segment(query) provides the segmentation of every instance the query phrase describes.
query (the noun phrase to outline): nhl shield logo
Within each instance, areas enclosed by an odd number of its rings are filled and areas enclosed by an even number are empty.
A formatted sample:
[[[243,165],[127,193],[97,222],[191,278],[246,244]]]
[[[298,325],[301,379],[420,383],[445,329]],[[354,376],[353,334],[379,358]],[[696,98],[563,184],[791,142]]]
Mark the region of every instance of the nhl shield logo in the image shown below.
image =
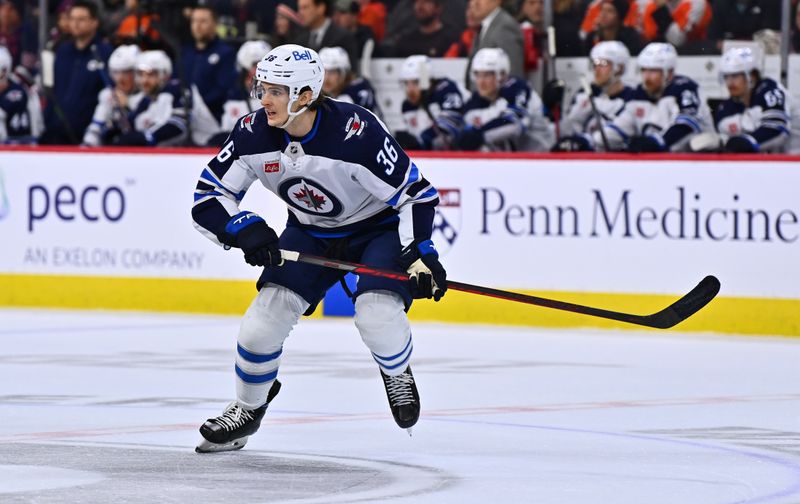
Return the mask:
[[[460,189],[454,188],[437,188],[440,201],[436,208],[433,224],[433,238],[440,254],[446,254],[452,247],[456,241],[460,233],[461,223],[461,196]]]
[[[360,136],[363,132],[367,125],[367,122],[360,119],[357,113],[354,113],[353,117],[350,118],[345,128],[346,132],[345,142],[349,139],[354,136]]]

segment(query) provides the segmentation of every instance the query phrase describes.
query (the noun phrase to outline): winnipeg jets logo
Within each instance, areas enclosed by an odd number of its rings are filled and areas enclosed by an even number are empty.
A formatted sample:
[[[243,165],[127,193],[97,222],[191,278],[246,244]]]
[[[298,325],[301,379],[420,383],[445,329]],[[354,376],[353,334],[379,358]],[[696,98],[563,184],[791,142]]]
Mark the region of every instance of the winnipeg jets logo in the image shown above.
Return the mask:
[[[353,117],[350,118],[345,128],[346,132],[345,142],[349,139],[354,136],[360,136],[366,127],[367,126],[367,122],[360,119],[357,113],[354,113]]]
[[[300,177],[296,177],[283,181],[278,188],[278,194],[293,210],[297,210],[304,213],[322,217],[331,217],[339,215],[342,211],[342,204],[332,193],[326,190],[318,183],[309,179]]]
[[[240,128],[245,129],[251,133],[253,133],[252,125],[255,119],[256,112],[252,112],[254,113],[249,114],[243,118],[240,123]]]

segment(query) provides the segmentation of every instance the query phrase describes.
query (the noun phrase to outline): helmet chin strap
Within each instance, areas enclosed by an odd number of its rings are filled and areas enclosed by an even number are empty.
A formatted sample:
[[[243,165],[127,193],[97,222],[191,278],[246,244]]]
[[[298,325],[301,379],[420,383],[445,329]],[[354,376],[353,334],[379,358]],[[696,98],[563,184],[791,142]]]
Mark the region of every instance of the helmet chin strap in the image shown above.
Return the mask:
[[[297,100],[297,98],[293,98],[287,105],[287,112],[289,117],[287,119],[282,125],[277,126],[278,128],[285,129],[292,123],[295,118],[303,113],[308,109],[308,105],[303,106],[299,111],[293,112],[291,110],[292,107]]]

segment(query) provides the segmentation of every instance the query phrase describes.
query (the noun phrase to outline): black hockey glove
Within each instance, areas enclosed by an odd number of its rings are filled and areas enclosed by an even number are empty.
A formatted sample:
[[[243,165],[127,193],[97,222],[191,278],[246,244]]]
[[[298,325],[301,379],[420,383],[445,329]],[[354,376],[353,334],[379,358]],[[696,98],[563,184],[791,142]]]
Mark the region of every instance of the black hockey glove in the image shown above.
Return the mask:
[[[280,266],[283,262],[280,252],[278,236],[273,229],[269,227],[263,219],[255,213],[243,211],[231,218],[225,228],[225,236],[219,241],[242,249],[247,263],[254,266]]]
[[[125,146],[144,146],[155,145],[150,142],[145,134],[139,131],[134,130],[129,132],[120,134],[114,141],[114,145]]]
[[[662,152],[666,150],[666,146],[661,138],[655,135],[648,135],[644,136],[636,136],[632,137],[628,145],[628,151],[632,153],[645,153]]]
[[[551,152],[585,152],[594,150],[588,137],[588,135],[575,135],[571,136],[562,137],[560,141],[555,144],[551,150]]]
[[[468,126],[460,132],[456,140],[457,147],[461,150],[470,151],[478,150],[484,143],[484,133],[479,129]]]
[[[724,147],[724,151],[730,153],[755,153],[759,152],[759,144],[751,135],[739,135],[737,136],[733,136],[729,138]]]
[[[438,254],[431,240],[426,240],[421,242],[414,242],[404,249],[401,255],[401,263],[410,275],[409,282],[409,288],[413,298],[432,298],[437,302],[443,297],[447,290],[446,271],[438,259]]]

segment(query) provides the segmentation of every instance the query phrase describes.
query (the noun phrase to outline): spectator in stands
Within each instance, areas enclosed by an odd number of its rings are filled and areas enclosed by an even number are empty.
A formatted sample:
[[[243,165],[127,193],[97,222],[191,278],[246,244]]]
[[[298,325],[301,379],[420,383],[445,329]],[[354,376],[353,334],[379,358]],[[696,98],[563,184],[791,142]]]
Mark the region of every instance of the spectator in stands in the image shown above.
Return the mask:
[[[188,131],[187,122],[190,106],[186,103],[177,80],[171,79],[172,65],[167,54],[162,50],[144,51],[138,56],[136,65],[137,77],[141,90],[144,95],[130,115],[132,130],[119,135],[114,142],[115,145],[134,146],[164,146],[179,145],[186,140]]]
[[[642,37],[635,29],[623,25],[623,21],[627,16],[630,5],[629,0],[603,0],[597,20],[597,27],[586,39],[585,50],[584,54],[589,54],[593,46],[602,41],[616,40],[622,42],[627,48],[631,54],[638,54],[642,48],[643,44]]]
[[[795,4],[793,7],[793,15],[792,17],[793,21],[791,25],[791,42],[795,53],[800,53],[800,4]]]
[[[360,52],[354,35],[332,22],[331,17],[331,0],[298,0],[298,6],[299,14],[307,31],[299,36],[295,43],[308,47],[318,51],[323,47],[341,47],[346,50],[351,61],[356,67],[360,59]]]
[[[677,51],[668,43],[651,43],[642,50],[638,58],[638,64],[643,82],[637,87],[631,100],[627,102],[621,113],[599,131],[588,137],[580,150],[602,150],[640,152],[680,152],[689,150],[691,140],[698,135],[711,130],[711,118],[707,105],[699,99],[697,83],[687,77],[675,75],[674,71],[677,61]]]
[[[555,32],[556,44],[556,52],[558,57],[571,57],[584,55],[584,43],[579,36],[579,29],[581,21],[582,12],[580,9],[580,2],[577,0],[554,0],[553,5],[553,24]]]
[[[524,70],[527,76],[527,74],[538,69],[539,60],[544,54],[544,44],[547,36],[544,24],[544,0],[523,0],[518,17],[523,36],[524,60]]]
[[[713,15],[708,30],[708,39],[718,41],[718,48],[721,49],[723,40],[752,40],[755,33],[764,29],[780,30],[781,10],[781,2],[777,0],[712,0]]]
[[[276,7],[275,18],[275,23],[274,30],[271,36],[272,45],[276,47],[283,44],[293,43],[298,39],[303,31],[302,24],[302,20],[296,11],[285,4],[280,4]]]
[[[56,12],[56,23],[50,30],[48,34],[48,40],[45,47],[50,50],[55,51],[62,43],[71,39],[69,15],[69,12],[74,2],[73,0],[64,0],[59,5]]]
[[[582,21],[580,27],[579,35],[582,40],[586,40],[592,32],[597,29],[597,23],[604,0],[591,0],[588,5]],[[642,26],[641,17],[641,11],[644,9],[642,3],[648,0],[631,0],[628,10],[623,22],[624,25],[638,30]]]
[[[711,6],[707,0],[648,0],[643,15],[643,37],[648,41],[668,42],[679,49],[686,44],[705,40],[708,28],[712,18]]]
[[[357,104],[371,111],[381,119],[382,113],[377,102],[374,89],[368,80],[364,78],[358,78],[352,70],[347,52],[339,47],[321,49],[319,53],[325,72],[323,90],[326,95],[338,100]]]
[[[395,133],[395,137],[403,148],[409,150],[450,150],[458,133],[462,127],[463,98],[455,82],[446,78],[434,78],[430,59],[422,54],[407,57],[401,68],[401,81],[405,89],[406,97],[402,104],[402,112],[406,129]]]
[[[236,87],[230,90],[227,101],[225,102],[220,131],[211,137],[208,141],[208,145],[221,147],[239,120],[244,116],[262,108],[260,101],[251,97],[251,89],[257,63],[272,49],[270,45],[260,40],[244,42],[238,50],[236,60],[239,71],[239,81]]]
[[[416,29],[417,23],[414,14],[414,0],[397,0],[393,5],[390,1],[390,10],[386,22],[386,35],[382,43],[389,47],[396,47],[399,38]],[[467,0],[442,0],[442,12],[445,13],[441,19],[448,30],[454,33],[461,33],[466,26],[465,21],[465,15],[468,4]]]
[[[726,152],[741,153],[770,152],[787,152],[791,154],[800,154],[800,108],[782,86],[771,78],[762,77],[755,58],[750,48],[739,47],[730,49],[723,55],[720,64],[720,72],[730,95],[729,99],[722,101],[715,112],[715,124],[720,135]]]
[[[11,54],[6,47],[0,45],[0,143],[35,143],[42,131],[43,122],[39,103],[29,99],[29,94],[23,86],[11,80],[13,62]]]
[[[623,83],[622,79],[630,58],[627,48],[620,41],[605,41],[599,43],[592,48],[590,59],[594,77],[591,87],[591,97],[582,89],[575,94],[571,104],[561,124],[560,132],[563,136],[553,151],[568,151],[579,150],[583,140],[574,136],[592,135],[602,126],[598,121],[598,114],[603,124],[607,124],[622,112],[626,103],[632,99],[634,90]],[[597,116],[594,111],[595,107],[597,111]]]
[[[160,35],[153,24],[159,21],[157,14],[140,9],[138,0],[125,0],[125,13],[114,32],[114,43],[118,45],[123,44],[135,44],[147,49],[165,48]]]
[[[181,60],[182,74],[178,74],[191,91],[192,113],[192,140],[199,145],[205,145],[212,135],[220,131],[220,123],[223,112],[223,108],[229,92],[236,84],[235,52],[229,45],[219,39],[216,29],[217,23],[215,11],[208,6],[198,6],[191,11],[190,23],[194,43],[184,47]]]
[[[353,35],[355,39],[359,59],[364,54],[365,46],[371,40],[374,48],[375,38],[371,29],[367,26],[360,24],[358,20],[358,15],[360,7],[359,3],[355,0],[335,0],[335,5],[333,17],[333,22],[337,25]]]
[[[472,52],[472,48],[475,42],[480,24],[474,4],[468,3],[466,11],[466,27],[456,41],[452,43],[443,56],[447,58],[467,58]]]
[[[424,54],[431,58],[443,56],[449,48],[458,38],[458,34],[442,22],[442,0],[415,0],[413,5],[414,15],[418,25],[415,29],[400,37],[394,47],[389,49],[387,53],[395,57],[407,57],[413,55]]]
[[[358,18],[358,22],[363,25],[368,26],[372,31],[375,37],[377,43],[383,42],[386,28],[386,18],[387,12],[385,4],[378,0],[358,0],[360,7]]]
[[[523,63],[524,55],[522,31],[518,22],[507,12],[501,8],[501,0],[468,0],[473,4],[476,17],[480,23],[476,42],[473,46],[470,61],[470,66],[473,57],[480,49],[493,47],[503,49],[509,59],[510,65],[510,76],[524,78]]]
[[[0,5],[0,44],[6,47],[11,55],[15,72],[24,76],[27,80],[31,81],[37,70],[38,54],[38,45],[36,31],[30,21],[22,16],[23,5],[21,1],[14,2],[7,0],[1,0]]]
[[[123,45],[113,51],[108,62],[109,73],[113,83],[100,91],[97,104],[92,119],[83,136],[82,145],[94,147],[113,143],[119,135],[128,133],[133,129],[128,115],[136,109],[144,94],[139,92],[134,73],[140,52],[139,48],[134,45]]]
[[[41,139],[41,143],[54,144],[78,144],[86,128],[90,123],[97,101],[98,94],[105,85],[101,72],[112,50],[110,45],[102,41],[97,33],[99,24],[97,6],[92,2],[79,0],[74,3],[69,12],[70,30],[73,40],[62,43],[55,54],[54,75],[54,87],[47,101],[47,106],[44,113],[45,121],[45,131]]]
[[[483,48],[476,53],[471,63],[470,74],[474,82],[474,91],[464,107],[464,127],[457,137],[457,146],[463,150],[506,151],[549,151],[555,139],[552,127],[544,116],[541,99],[524,80],[510,76],[510,63],[504,51],[499,48]]]

